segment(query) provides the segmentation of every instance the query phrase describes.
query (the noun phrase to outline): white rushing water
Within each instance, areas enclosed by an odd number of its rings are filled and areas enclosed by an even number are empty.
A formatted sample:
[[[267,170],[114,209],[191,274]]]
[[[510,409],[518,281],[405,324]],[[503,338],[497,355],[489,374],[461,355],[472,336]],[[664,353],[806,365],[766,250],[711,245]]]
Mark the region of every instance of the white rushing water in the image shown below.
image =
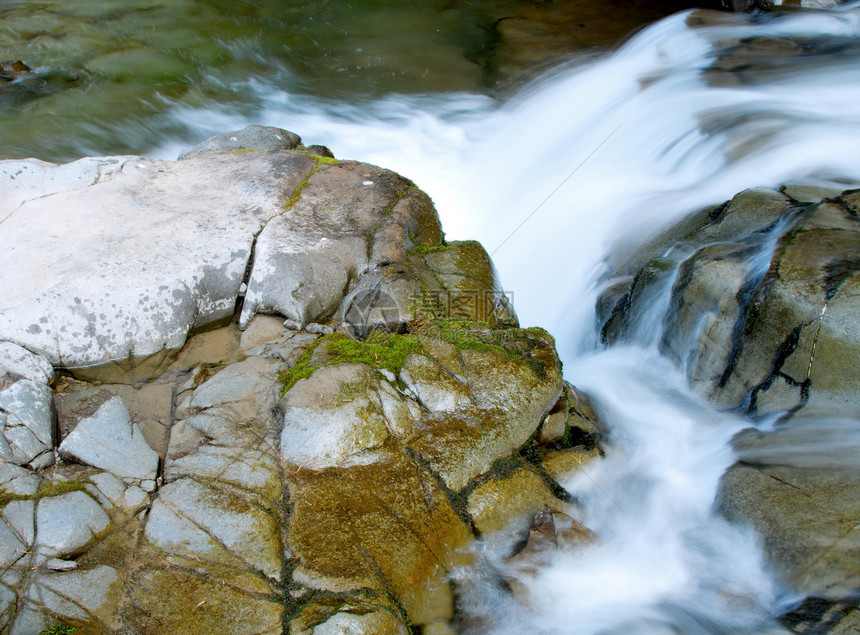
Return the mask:
[[[600,536],[599,543],[563,557],[524,582],[531,591],[528,606],[515,605],[489,582],[470,596],[471,610],[491,621],[498,633],[760,632],[792,600],[775,585],[763,564],[756,536],[717,517],[711,510],[719,477],[734,460],[727,441],[749,422],[713,412],[690,394],[682,377],[650,346],[598,350],[593,315],[598,280],[614,247],[640,240],[696,209],[728,199],[742,189],[805,178],[860,179],[860,10],[855,5],[827,12],[795,12],[775,18],[724,17],[708,26],[689,27],[687,14],[678,14],[650,27],[612,54],[562,67],[501,103],[473,95],[426,98],[395,98],[351,107],[294,97],[281,87],[255,81],[248,84],[267,104],[263,117],[250,121],[229,112],[177,112],[177,116],[198,127],[202,136],[256,122],[298,131],[308,143],[328,144],[338,157],[359,159],[392,168],[411,178],[433,197],[450,238],[477,238],[490,251],[524,325],[543,325],[557,336],[567,379],[593,397],[610,429],[605,460],[572,477],[567,486],[582,501],[583,522]],[[763,70],[746,72],[750,82],[740,85],[718,70],[705,73],[717,56],[742,39],[782,36],[800,39],[811,52],[780,65],[778,56],[762,57]],[[159,153],[171,159],[178,148],[169,147]]]

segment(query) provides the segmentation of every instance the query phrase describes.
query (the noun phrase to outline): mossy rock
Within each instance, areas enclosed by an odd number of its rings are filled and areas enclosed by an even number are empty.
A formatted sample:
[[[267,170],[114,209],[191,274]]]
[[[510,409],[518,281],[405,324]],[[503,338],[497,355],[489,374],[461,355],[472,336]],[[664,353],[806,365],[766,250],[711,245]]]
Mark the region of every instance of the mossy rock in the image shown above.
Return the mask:
[[[420,281],[423,293],[434,300],[449,316],[478,320],[492,327],[498,324],[516,325],[516,318],[511,305],[505,294],[494,266],[488,254],[481,244],[475,241],[458,241],[430,247],[417,247],[410,252],[408,263],[411,271]]]
[[[432,474],[413,463],[395,446],[381,452],[378,462],[346,468],[305,469],[288,474],[287,482],[293,507],[288,523],[288,546],[297,564],[292,573],[293,582],[306,588],[341,593],[370,589],[379,592],[390,591],[415,625],[451,617],[454,611],[453,592],[445,577],[454,567],[465,563],[456,551],[472,539],[470,528],[455,512]]]

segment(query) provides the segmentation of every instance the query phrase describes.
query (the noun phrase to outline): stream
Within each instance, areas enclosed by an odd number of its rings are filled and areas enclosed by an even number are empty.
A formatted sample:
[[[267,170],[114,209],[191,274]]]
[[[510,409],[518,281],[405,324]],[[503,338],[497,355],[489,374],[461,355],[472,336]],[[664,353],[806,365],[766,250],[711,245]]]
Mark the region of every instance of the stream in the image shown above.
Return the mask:
[[[719,203],[748,187],[773,187],[790,180],[845,182],[860,179],[860,4],[823,11],[788,11],[749,16],[684,11],[652,24],[611,53],[573,58],[500,95],[474,89],[475,81],[432,93],[377,90],[360,97],[297,88],[286,68],[259,51],[261,67],[279,72],[244,74],[213,64],[202,86],[212,94],[221,81],[223,99],[161,96],[156,115],[105,136],[100,132],[63,144],[58,156],[112,151],[118,134],[141,140],[152,127],[161,131],[136,150],[154,158],[173,159],[189,141],[253,123],[295,130],[307,144],[326,144],[336,156],[376,163],[409,177],[433,197],[449,239],[477,238],[490,252],[523,325],[541,325],[556,336],[566,379],[592,397],[609,429],[606,459],[571,476],[566,485],[582,504],[583,522],[601,539],[522,579],[530,599],[525,605],[513,605],[492,581],[505,564],[489,549],[477,570],[461,573],[472,577],[463,607],[497,633],[784,633],[775,618],[802,599],[778,585],[764,562],[756,533],[725,521],[711,509],[721,474],[735,461],[729,441],[751,421],[714,411],[690,391],[683,374],[660,354],[647,328],[638,343],[603,348],[595,331],[594,305],[613,258],[696,210]],[[811,452],[816,439],[804,440]]]

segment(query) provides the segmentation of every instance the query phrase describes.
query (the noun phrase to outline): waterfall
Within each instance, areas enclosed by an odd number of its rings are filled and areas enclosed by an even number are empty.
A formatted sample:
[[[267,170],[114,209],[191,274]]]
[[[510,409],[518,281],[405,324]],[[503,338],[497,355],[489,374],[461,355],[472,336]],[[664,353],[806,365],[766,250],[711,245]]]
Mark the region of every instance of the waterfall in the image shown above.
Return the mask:
[[[598,543],[563,557],[525,581],[531,600],[520,607],[499,594],[491,581],[480,585],[481,576],[505,566],[490,552],[466,601],[469,611],[484,618],[499,633],[764,632],[794,598],[776,585],[764,563],[756,534],[720,519],[711,509],[719,477],[734,460],[728,440],[750,422],[711,410],[690,392],[682,375],[649,342],[601,350],[594,331],[594,305],[601,278],[614,257],[697,209],[722,202],[743,189],[801,179],[860,179],[860,4],[827,11],[788,11],[752,17],[684,12],[649,27],[610,55],[572,60],[500,101],[477,95],[391,97],[352,106],[293,94],[275,83],[249,79],[247,87],[267,105],[251,122],[234,111],[177,109],[173,115],[205,135],[255,122],[300,131],[306,143],[327,144],[337,156],[377,163],[408,176],[433,197],[449,238],[478,238],[490,251],[524,325],[541,325],[556,335],[567,379],[592,396],[609,428],[606,459],[574,475],[565,484],[582,504],[583,522],[600,536]],[[155,155],[173,159],[178,148],[164,145]]]

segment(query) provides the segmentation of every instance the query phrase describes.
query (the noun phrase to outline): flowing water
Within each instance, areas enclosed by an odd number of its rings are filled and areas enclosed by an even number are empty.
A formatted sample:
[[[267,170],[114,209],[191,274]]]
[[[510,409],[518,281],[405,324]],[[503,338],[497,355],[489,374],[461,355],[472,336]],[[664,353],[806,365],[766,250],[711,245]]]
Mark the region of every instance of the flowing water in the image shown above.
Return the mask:
[[[473,90],[426,94],[381,93],[348,100],[296,88],[303,83],[263,54],[259,63],[276,73],[236,74],[210,64],[204,87],[220,86],[254,106],[238,108],[234,99],[163,98],[157,118],[165,130],[182,130],[182,139],[160,132],[147,155],[172,159],[187,140],[257,122],[299,131],[306,143],[327,144],[337,156],[374,162],[407,175],[433,197],[450,238],[477,238],[493,256],[523,324],[544,326],[556,335],[567,379],[592,396],[609,427],[606,459],[572,476],[566,484],[581,502],[584,522],[601,540],[521,579],[530,601],[518,605],[499,593],[493,580],[506,565],[488,548],[482,567],[467,573],[473,582],[464,598],[466,609],[498,633],[694,633],[779,631],[773,619],[799,598],[779,587],[763,562],[757,535],[722,520],[711,510],[720,474],[734,461],[729,439],[751,422],[711,410],[689,391],[681,373],[660,356],[646,328],[639,344],[600,349],[594,329],[594,305],[602,278],[614,257],[698,208],[722,202],[746,187],[773,186],[791,180],[860,180],[860,7],[848,5],[828,11],[795,11],[757,17],[679,13],[653,25],[611,54],[572,60],[502,98]],[[806,455],[820,464],[835,446],[860,443],[846,422],[822,422],[819,429],[798,428],[797,447],[821,442]],[[112,148],[114,137],[96,137],[76,148]]]

